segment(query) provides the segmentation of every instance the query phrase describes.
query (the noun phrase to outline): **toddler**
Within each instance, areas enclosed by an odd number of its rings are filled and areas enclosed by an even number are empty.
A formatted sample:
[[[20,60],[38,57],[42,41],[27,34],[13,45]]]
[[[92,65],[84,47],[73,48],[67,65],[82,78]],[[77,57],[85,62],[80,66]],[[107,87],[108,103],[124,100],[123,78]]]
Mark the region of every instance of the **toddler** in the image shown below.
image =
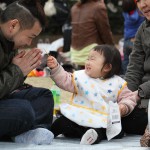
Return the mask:
[[[131,92],[127,87],[127,82],[119,76],[121,69],[121,57],[119,52],[114,46],[106,45],[98,45],[91,50],[89,54],[88,59],[85,64],[85,70],[80,70],[73,73],[69,73],[64,70],[54,57],[50,56],[48,57],[47,64],[50,69],[50,73],[51,77],[58,86],[63,89],[73,93],[73,95],[70,103],[65,103],[60,105],[60,109],[62,116],[55,120],[55,121],[52,125],[51,130],[56,138],[60,133],[67,137],[76,138],[81,138],[80,144],[93,144],[97,143],[106,138],[106,133],[108,114],[109,107],[108,105],[109,101],[117,102],[119,106],[120,113],[122,117],[128,115],[134,108],[138,99],[137,92]]]

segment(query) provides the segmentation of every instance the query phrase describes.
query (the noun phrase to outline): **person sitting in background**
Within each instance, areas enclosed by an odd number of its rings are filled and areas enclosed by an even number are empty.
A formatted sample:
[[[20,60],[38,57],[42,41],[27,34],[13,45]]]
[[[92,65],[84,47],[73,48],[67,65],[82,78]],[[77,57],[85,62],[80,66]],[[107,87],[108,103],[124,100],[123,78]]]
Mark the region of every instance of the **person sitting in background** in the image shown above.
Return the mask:
[[[51,56],[48,57],[47,64],[50,69],[50,76],[59,87],[74,94],[70,103],[60,104],[60,110],[62,115],[51,125],[51,130],[56,138],[60,134],[73,138],[81,138],[80,144],[88,144],[88,145],[100,142],[101,140],[106,139],[106,135],[107,121],[109,114],[109,102],[117,102],[119,106],[118,110],[118,118],[120,118],[119,116],[126,116],[131,113],[135,106],[138,99],[137,92],[131,92],[127,87],[127,82],[119,76],[121,69],[121,57],[119,52],[114,46],[106,45],[98,45],[93,48],[89,53],[88,58],[85,64],[85,70],[76,71],[72,74],[65,71],[55,58]],[[116,138],[120,138],[123,136],[123,132],[121,132],[121,127]]]
[[[123,74],[127,73],[126,72],[127,66],[129,62],[129,56],[132,51],[133,47],[133,44],[135,39],[135,35],[138,29],[141,24],[145,19],[144,17],[140,15],[138,9],[136,7],[136,2],[135,4],[134,0],[123,0],[122,9],[123,9],[124,25],[124,41],[123,52],[124,56],[123,63]]]
[[[76,3],[72,6],[71,11],[71,20],[72,28],[71,47],[71,51],[70,49],[71,55],[71,61],[74,65],[76,69],[84,68],[85,61],[86,61],[90,50],[95,46],[98,44],[109,44],[114,45],[114,44],[110,27],[107,12],[106,7],[103,1],[104,0],[98,1],[100,0],[79,0],[81,1]]]

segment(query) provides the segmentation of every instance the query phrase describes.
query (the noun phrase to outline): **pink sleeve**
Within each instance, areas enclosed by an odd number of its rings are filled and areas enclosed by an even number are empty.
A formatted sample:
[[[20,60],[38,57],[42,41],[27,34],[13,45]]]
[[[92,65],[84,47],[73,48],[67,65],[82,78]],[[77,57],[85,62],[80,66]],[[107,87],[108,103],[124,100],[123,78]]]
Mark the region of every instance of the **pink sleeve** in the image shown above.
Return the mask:
[[[127,86],[121,91],[121,92],[118,97],[118,104],[122,104],[126,106],[126,115],[125,116],[129,115],[133,110],[137,103],[137,102],[140,98],[138,96],[138,92],[137,91],[133,92],[130,90],[129,90]]]
[[[53,68],[50,72],[50,75],[51,79],[55,82],[57,86],[64,90],[74,93],[75,91],[75,86],[72,81],[73,81],[73,74],[65,71],[62,66],[58,64],[58,65],[54,70]]]

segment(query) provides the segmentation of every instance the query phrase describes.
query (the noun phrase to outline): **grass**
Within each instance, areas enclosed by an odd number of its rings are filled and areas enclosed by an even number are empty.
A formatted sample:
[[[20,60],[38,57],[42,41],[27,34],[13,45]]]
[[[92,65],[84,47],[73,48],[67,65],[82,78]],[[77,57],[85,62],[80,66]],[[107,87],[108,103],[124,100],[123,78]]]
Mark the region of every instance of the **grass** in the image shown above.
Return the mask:
[[[29,77],[24,81],[27,83],[32,85],[36,87],[41,87],[45,88],[50,89],[52,85],[52,81],[50,77]],[[70,100],[72,94],[69,92],[65,91],[61,89],[61,101],[64,102],[68,102],[66,101]]]

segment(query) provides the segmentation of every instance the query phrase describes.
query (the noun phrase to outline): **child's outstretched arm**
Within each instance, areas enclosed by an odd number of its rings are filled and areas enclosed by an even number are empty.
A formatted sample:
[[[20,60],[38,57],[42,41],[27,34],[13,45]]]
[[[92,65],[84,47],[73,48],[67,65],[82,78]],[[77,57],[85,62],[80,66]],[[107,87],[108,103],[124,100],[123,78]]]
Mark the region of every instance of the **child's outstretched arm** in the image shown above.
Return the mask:
[[[70,92],[75,93],[76,91],[75,92],[75,87],[74,82],[71,81],[73,81],[73,77],[72,73],[70,73],[64,70],[62,66],[58,63],[55,57],[51,56],[50,55],[47,59],[47,65],[50,69],[50,76],[51,78],[60,88]]]

